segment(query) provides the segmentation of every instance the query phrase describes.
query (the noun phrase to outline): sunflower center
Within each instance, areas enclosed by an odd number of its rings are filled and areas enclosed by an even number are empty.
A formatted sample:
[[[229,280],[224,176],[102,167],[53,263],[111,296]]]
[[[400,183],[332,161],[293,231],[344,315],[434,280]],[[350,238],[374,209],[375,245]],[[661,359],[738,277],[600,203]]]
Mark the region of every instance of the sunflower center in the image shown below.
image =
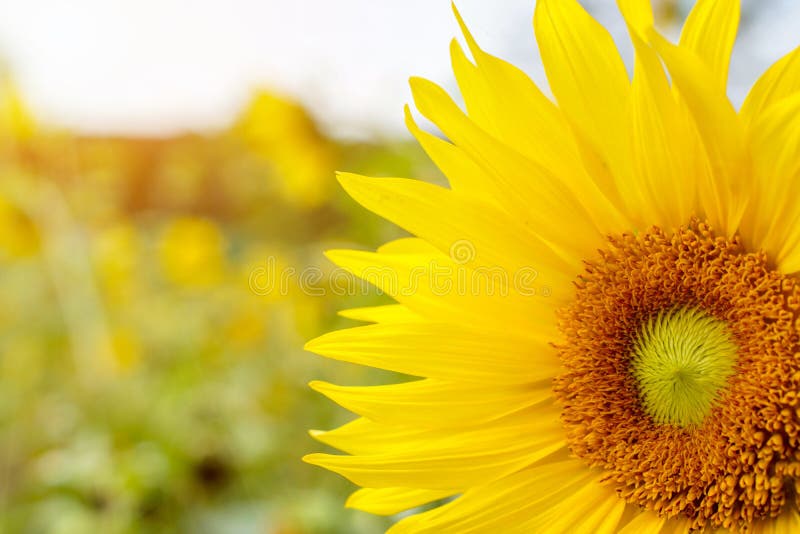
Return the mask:
[[[577,279],[575,300],[559,313],[562,341],[557,346],[565,372],[554,381],[554,392],[562,406],[562,420],[571,452],[591,466],[603,470],[622,498],[667,517],[686,516],[692,529],[742,527],[757,518],[776,517],[790,499],[800,504],[800,482],[800,429],[800,282],[772,269],[764,254],[747,252],[738,239],[716,236],[707,224],[693,219],[687,226],[669,234],[658,228],[609,238],[608,245]]]
[[[711,410],[712,404],[733,372],[736,353],[736,348],[724,323],[696,308],[679,308],[660,312],[645,323],[634,344],[631,369],[636,381],[645,411],[657,424],[669,424],[684,427],[701,424]]]

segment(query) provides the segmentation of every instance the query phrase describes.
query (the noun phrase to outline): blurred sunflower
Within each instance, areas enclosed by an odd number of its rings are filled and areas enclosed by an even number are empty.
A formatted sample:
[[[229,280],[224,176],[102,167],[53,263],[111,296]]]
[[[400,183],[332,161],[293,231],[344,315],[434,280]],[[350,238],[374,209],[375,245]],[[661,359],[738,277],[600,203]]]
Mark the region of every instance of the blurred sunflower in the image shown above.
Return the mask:
[[[25,142],[30,140],[36,132],[35,122],[11,77],[0,69],[0,147],[10,143]]]
[[[162,268],[167,279],[179,286],[189,288],[207,288],[222,281],[226,268],[225,249],[227,245],[224,235],[218,226],[210,220],[196,217],[178,217],[165,227],[160,238],[159,249]]]
[[[285,201],[292,205],[308,208],[319,207],[329,200],[331,189],[329,177],[334,167],[335,151],[332,145],[318,129],[310,115],[299,104],[270,92],[260,91],[255,96],[249,106],[235,126],[234,131],[255,153],[270,163],[274,170],[278,187]]]
[[[632,82],[609,34],[573,0],[538,0],[533,24],[555,103],[546,98],[521,71],[481,50],[461,23],[474,63],[453,40],[451,61],[468,110],[465,115],[441,88],[425,80],[411,79],[417,109],[443,131],[449,142],[419,130],[407,109],[408,127],[451,182],[450,190],[414,180],[340,176],[343,186],[358,202],[419,236],[390,243],[375,252],[333,251],[333,261],[363,278],[380,269],[380,284],[399,304],[347,312],[347,316],[376,324],[326,334],[307,345],[323,356],[421,377],[414,382],[368,387],[344,387],[315,381],[311,386],[362,417],[331,432],[314,432],[315,437],[349,455],[311,454],[305,460],[336,472],[363,487],[348,500],[349,506],[378,514],[394,514],[430,503],[429,510],[403,517],[390,532],[675,532],[714,527],[761,532],[800,532],[798,504],[800,473],[800,341],[796,323],[800,306],[800,204],[800,51],[791,52],[760,77],[738,114],[726,97],[726,78],[741,9],[735,0],[698,0],[674,46],[653,30],[653,12],[648,0],[618,0],[636,52]]]

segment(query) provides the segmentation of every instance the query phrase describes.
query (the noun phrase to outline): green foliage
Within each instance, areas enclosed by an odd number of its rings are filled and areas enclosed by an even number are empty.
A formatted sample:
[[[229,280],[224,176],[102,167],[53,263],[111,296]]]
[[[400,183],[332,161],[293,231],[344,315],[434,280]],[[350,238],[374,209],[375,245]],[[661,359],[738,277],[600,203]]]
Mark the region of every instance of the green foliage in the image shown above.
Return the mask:
[[[150,532],[235,533],[351,533],[380,531],[389,521],[342,508],[351,485],[299,460],[304,454],[322,448],[308,437],[307,428],[331,428],[351,418],[306,387],[311,377],[356,384],[377,379],[368,370],[331,364],[300,349],[306,339],[349,322],[334,315],[337,309],[386,301],[374,292],[348,298],[331,294],[325,278],[303,285],[292,275],[284,288],[253,287],[253,275],[273,265],[275,276],[316,266],[326,273],[333,268],[321,254],[330,245],[376,245],[401,234],[356,206],[337,189],[333,173],[340,165],[358,173],[380,168],[401,175],[435,175],[419,150],[407,144],[341,144],[322,135],[299,107],[271,95],[260,97],[268,109],[251,110],[226,133],[161,140],[84,138],[27,128],[25,136],[4,135],[0,177],[0,532],[57,534]],[[274,130],[252,122],[283,114]]]

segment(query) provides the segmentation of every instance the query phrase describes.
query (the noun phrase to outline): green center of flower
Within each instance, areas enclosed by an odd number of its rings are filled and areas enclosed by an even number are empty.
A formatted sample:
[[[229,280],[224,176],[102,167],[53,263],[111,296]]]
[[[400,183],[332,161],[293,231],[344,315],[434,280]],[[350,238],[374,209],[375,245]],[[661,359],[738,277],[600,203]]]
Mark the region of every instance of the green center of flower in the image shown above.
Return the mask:
[[[730,335],[725,323],[702,311],[694,308],[675,308],[658,314],[644,324],[634,344],[631,366],[638,387],[644,410],[657,424],[666,424],[684,427],[700,425],[709,413],[716,398],[734,371],[737,348]]]

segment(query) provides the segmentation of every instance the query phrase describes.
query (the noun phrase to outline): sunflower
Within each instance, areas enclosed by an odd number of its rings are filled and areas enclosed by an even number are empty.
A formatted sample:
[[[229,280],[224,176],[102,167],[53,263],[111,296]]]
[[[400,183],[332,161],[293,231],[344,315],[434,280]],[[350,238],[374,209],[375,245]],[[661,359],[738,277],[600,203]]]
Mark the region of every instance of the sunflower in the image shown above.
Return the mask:
[[[631,80],[609,34],[574,0],[537,0],[533,24],[553,97],[552,102],[521,71],[480,49],[459,18],[471,59],[454,39],[451,49],[453,68],[466,105],[464,113],[440,87],[421,79],[410,80],[416,108],[442,130],[447,141],[420,129],[406,108],[407,126],[450,181],[449,189],[410,179],[339,176],[352,198],[416,235],[387,244],[374,252],[332,251],[333,262],[375,283],[398,303],[344,313],[373,324],[329,333],[310,342],[307,349],[324,356],[419,377],[399,384],[349,388],[315,381],[312,387],[361,417],[337,429],[312,435],[347,454],[311,454],[305,460],[338,473],[360,486],[347,505],[376,514],[404,514],[390,532],[679,532],[704,529],[765,532],[800,532],[800,405],[800,322],[800,203],[800,51],[796,50],[773,65],[756,83],[738,113],[726,96],[727,72],[740,12],[738,0],[698,0],[686,21],[677,46],[653,30],[653,12],[648,0],[617,0],[636,53]]]

